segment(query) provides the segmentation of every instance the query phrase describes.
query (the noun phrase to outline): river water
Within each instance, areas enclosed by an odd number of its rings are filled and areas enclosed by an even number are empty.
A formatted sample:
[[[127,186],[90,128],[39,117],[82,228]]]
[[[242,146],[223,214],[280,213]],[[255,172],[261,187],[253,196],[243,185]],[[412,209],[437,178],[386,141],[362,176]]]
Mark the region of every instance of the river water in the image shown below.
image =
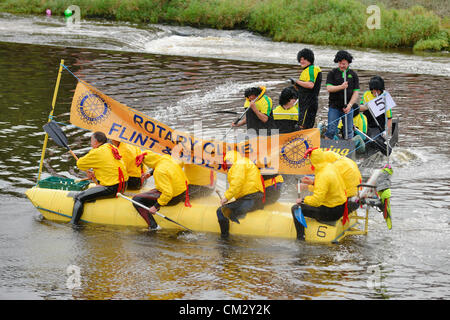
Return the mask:
[[[385,78],[387,88],[399,106],[392,111],[400,120],[399,146],[390,158],[394,171],[392,192],[393,228],[388,230],[381,215],[371,210],[368,236],[351,236],[338,245],[318,245],[287,240],[233,236],[229,241],[222,241],[217,234],[199,233],[180,233],[164,230],[153,233],[138,229],[88,225],[80,230],[73,230],[69,225],[42,220],[24,194],[36,181],[44,134],[42,126],[47,121],[60,60],[76,75],[121,102],[182,131],[190,131],[200,123],[206,137],[224,133],[234,119],[233,115],[217,114],[219,110],[241,111],[244,88],[263,83],[275,103],[290,77],[298,77],[296,54],[303,44],[274,43],[260,36],[243,31],[220,31],[162,26],[145,26],[97,21],[83,21],[77,26],[68,27],[62,19],[0,14],[0,135],[2,142],[0,153],[0,299],[339,299],[450,299],[450,269],[448,244],[450,240],[450,141],[450,120],[448,115],[450,60],[446,55],[417,56],[402,52],[384,52],[373,50],[351,50],[363,90],[367,88],[370,77],[377,74]],[[72,157],[53,143],[48,144],[43,177],[53,174],[74,177],[78,175]],[[54,119],[69,124],[70,105],[77,79],[64,70],[59,89]],[[78,155],[89,151],[89,133],[70,125],[64,128],[72,148]],[[313,47],[325,75],[333,67],[332,58],[337,48]],[[327,94],[323,85],[320,96],[319,119],[326,121]],[[73,266],[80,270],[80,284],[73,285],[70,270]]]

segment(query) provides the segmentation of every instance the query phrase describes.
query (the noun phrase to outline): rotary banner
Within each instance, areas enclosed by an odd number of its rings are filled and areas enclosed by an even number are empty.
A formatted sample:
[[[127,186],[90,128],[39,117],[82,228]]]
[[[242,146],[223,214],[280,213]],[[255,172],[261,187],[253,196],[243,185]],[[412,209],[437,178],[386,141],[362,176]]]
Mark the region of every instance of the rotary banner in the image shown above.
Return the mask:
[[[197,138],[188,133],[172,129],[166,125],[116,101],[85,82],[79,81],[72,102],[70,116],[70,122],[78,127],[93,131],[103,131],[108,138],[135,145],[143,149],[147,149],[160,154],[167,154],[186,163],[191,163],[203,166],[221,172],[225,172],[222,166],[225,151],[236,150],[251,159],[261,170],[263,174],[281,173],[286,174],[312,174],[310,162],[302,157],[309,147],[320,147],[320,135],[318,129],[309,129],[286,134],[268,136],[250,137],[239,143],[230,143],[214,140],[209,140]]]

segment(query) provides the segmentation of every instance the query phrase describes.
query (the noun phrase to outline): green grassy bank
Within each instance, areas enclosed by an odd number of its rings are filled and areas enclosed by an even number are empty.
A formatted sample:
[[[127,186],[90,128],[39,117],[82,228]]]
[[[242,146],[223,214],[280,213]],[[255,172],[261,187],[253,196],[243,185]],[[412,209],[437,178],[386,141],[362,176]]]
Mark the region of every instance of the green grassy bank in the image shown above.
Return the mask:
[[[266,35],[277,41],[296,42],[325,45],[338,45],[344,47],[390,48],[412,48],[416,50],[425,50],[438,51],[450,49],[450,30],[448,26],[448,17],[443,17],[421,6],[415,6],[404,9],[396,9],[382,2],[377,3],[380,9],[380,29],[369,29],[365,23],[374,14],[366,12],[368,6],[364,0],[191,0],[0,0],[0,11],[14,13],[43,14],[48,7],[55,14],[62,15],[65,9],[71,4],[80,6],[82,18],[102,18],[140,23],[164,23],[221,29],[245,29]]]

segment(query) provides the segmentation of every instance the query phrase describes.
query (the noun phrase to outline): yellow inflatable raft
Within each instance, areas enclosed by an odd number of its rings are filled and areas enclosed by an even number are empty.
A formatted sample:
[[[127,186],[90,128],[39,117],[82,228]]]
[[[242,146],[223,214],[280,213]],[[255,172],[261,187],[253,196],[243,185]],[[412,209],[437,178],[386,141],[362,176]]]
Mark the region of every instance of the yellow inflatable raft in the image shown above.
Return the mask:
[[[296,238],[297,236],[291,212],[292,203],[276,203],[270,205],[266,205],[264,209],[248,213],[245,217],[240,219],[240,224],[230,222],[230,235],[238,235],[285,238]],[[210,196],[191,200],[192,208],[185,207],[183,203],[168,207],[161,207],[160,212],[167,217],[194,231],[220,233],[220,229],[217,218],[216,211],[220,204],[219,196]],[[80,221],[87,223],[141,227],[147,228],[146,222],[138,213],[130,201],[120,198],[103,199],[85,204],[84,211]],[[26,191],[26,195],[33,204],[46,219],[54,221],[69,222],[71,218],[73,205],[73,196],[76,191],[71,191],[41,188],[37,186]],[[347,234],[365,234],[365,232],[355,228],[358,224],[358,219],[365,219],[357,216],[357,212],[352,212],[349,216],[349,220],[344,226],[341,219],[332,225],[321,223],[313,219],[305,217],[307,225],[305,232],[305,240],[310,242],[333,243],[340,242]],[[184,230],[181,227],[155,214],[155,219],[161,228]]]

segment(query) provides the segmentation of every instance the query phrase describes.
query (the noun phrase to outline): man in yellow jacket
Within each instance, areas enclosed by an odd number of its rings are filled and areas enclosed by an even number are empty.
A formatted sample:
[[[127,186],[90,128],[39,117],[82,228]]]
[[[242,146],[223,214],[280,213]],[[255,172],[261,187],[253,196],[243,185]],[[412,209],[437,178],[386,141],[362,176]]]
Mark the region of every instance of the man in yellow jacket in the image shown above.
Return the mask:
[[[143,153],[139,147],[116,140],[111,140],[112,144],[117,147],[121,156],[122,156],[126,167],[129,178],[128,180],[127,189],[136,190],[141,189],[145,182],[148,177],[143,174],[147,171],[147,167],[143,164],[137,166],[135,161],[136,157]]]
[[[224,158],[224,164],[228,169],[227,179],[230,187],[226,190],[221,201],[221,207],[218,208],[217,213],[218,220],[221,230],[222,237],[226,238],[229,234],[229,219],[239,224],[238,218],[242,218],[248,212],[263,208],[264,192],[261,173],[255,164],[247,158],[241,156],[237,151],[228,151]],[[230,202],[233,198],[235,201]]]
[[[123,192],[126,187],[126,183],[128,179],[128,174],[125,165],[119,152],[113,145],[107,143],[107,139],[105,134],[101,132],[95,132],[91,137],[91,143],[92,149],[84,156],[79,158],[77,162],[78,168],[85,171],[93,169],[93,176],[100,182],[98,186],[85,190],[75,195],[74,200],[74,204],[71,223],[77,225],[83,213],[84,203],[87,201],[102,198],[115,196],[119,192]]]
[[[304,234],[304,230],[301,224],[295,219],[295,212],[298,206],[300,206],[304,216],[310,217],[320,221],[334,221],[339,219],[345,214],[347,200],[345,184],[335,164],[327,161],[325,152],[320,149],[308,150],[305,156],[309,157],[315,175],[313,195],[307,196],[303,199],[297,199],[297,204],[292,207],[292,213],[294,217],[294,221],[297,231],[298,238],[303,238]]]
[[[338,171],[344,183],[346,195],[348,199],[358,196],[358,185],[362,183],[362,177],[360,171],[356,162],[346,156],[342,156],[337,153],[333,151],[328,150],[324,151],[325,159],[328,163],[334,164]],[[312,193],[314,189],[313,185],[314,181],[307,177],[302,178],[302,183],[309,185],[308,189],[309,189]],[[353,201],[349,201],[349,208],[348,208],[350,212],[357,209],[358,204]]]
[[[160,155],[151,151],[147,151],[136,158],[136,163],[138,166],[143,163],[153,170],[153,175],[156,189],[133,196],[133,200],[146,206],[151,210],[147,210],[137,205],[133,204],[138,212],[147,222],[150,230],[157,229],[158,226],[152,215],[156,213],[161,206],[170,206],[175,205],[184,200],[186,206],[190,206],[188,192],[188,180],[180,165],[168,155]]]
[[[339,154],[333,151],[328,150],[323,152],[324,156],[324,160],[329,163],[333,163],[336,167],[340,175],[344,182],[347,197],[350,198],[356,196],[358,192],[358,186],[362,181],[362,177],[357,164],[351,159],[347,157],[339,155]],[[314,188],[313,186],[314,182],[313,180],[306,176],[302,179],[302,183],[309,185],[308,190],[313,192]]]

